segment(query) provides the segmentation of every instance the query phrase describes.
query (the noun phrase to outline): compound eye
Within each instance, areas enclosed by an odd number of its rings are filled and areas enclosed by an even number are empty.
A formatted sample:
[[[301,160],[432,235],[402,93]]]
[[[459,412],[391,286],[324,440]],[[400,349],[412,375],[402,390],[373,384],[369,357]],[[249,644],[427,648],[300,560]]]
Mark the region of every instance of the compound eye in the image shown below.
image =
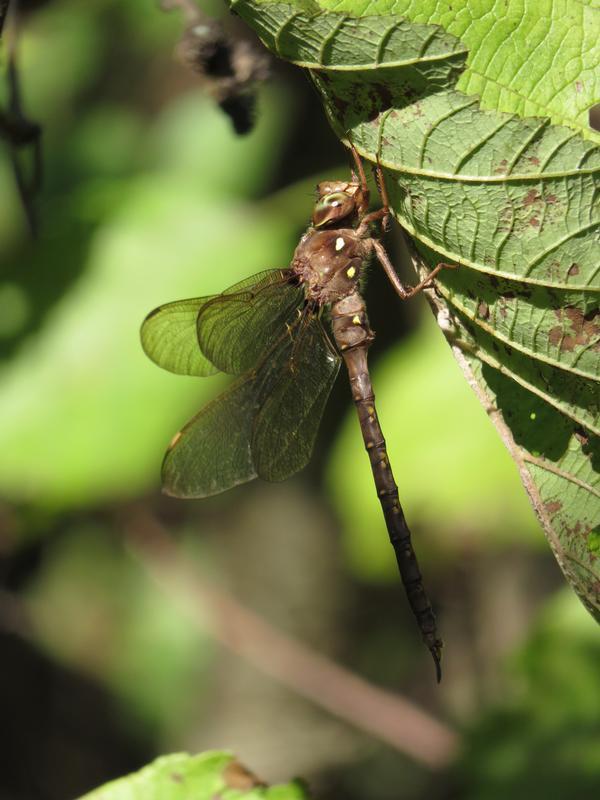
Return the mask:
[[[343,192],[335,192],[324,195],[315,206],[313,217],[313,222],[317,227],[341,220],[353,213],[355,209],[355,203],[352,197]]]

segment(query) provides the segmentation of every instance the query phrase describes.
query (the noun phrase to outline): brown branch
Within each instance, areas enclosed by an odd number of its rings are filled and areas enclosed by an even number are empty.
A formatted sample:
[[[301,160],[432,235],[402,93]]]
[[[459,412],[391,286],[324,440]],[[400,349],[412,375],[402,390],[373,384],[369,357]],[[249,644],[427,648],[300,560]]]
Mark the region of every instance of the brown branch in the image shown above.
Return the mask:
[[[155,518],[142,511],[136,511],[126,524],[131,546],[135,556],[145,571],[167,596],[178,604],[194,625],[210,634],[226,648],[292,690],[362,731],[367,732],[430,769],[441,769],[450,763],[457,753],[459,738],[453,730],[407,699],[379,688],[278,630],[258,615],[243,606],[228,593],[211,585],[197,575],[186,560],[180,557],[168,533]],[[212,616],[201,613],[207,608],[211,610]]]

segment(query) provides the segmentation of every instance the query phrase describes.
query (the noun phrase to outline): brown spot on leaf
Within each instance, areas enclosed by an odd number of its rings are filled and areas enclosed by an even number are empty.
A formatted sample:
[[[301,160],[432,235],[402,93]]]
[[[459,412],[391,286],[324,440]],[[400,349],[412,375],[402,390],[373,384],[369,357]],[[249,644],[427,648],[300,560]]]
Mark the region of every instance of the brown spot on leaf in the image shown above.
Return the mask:
[[[509,291],[501,293],[498,299],[498,306],[499,312],[503,319],[506,318],[508,312],[507,307],[510,302],[515,299],[515,293]]]
[[[589,441],[589,437],[584,433],[580,431],[575,431],[575,436],[581,445],[583,446],[587,445]]]
[[[577,93],[581,93],[583,90],[583,86],[582,82],[578,81],[576,81],[575,85],[576,91]]]
[[[529,225],[533,226],[534,227],[539,227],[540,223],[539,219],[536,217],[531,217],[529,220]]]
[[[554,326],[549,332],[549,341],[552,346],[557,347],[559,346],[562,338],[563,330],[561,326]]]
[[[485,301],[481,301],[478,306],[477,311],[478,315],[482,318],[487,320],[490,314],[488,305]]]
[[[531,156],[528,160],[534,166],[539,166],[540,162],[539,158],[535,156]]]
[[[505,174],[507,171],[508,164],[508,160],[506,159],[502,159],[504,160],[500,161],[498,167],[494,169],[494,173],[497,174]]]
[[[550,194],[545,197],[545,199],[546,203],[551,204],[556,204],[558,201],[558,197],[557,199],[556,195]]]
[[[225,768],[223,772],[223,777],[225,782],[229,788],[245,791],[252,789],[259,786],[267,785],[259,779],[254,774],[238,761],[234,760],[229,763]]]
[[[531,205],[541,200],[541,196],[536,189],[531,189],[524,198],[523,203],[524,207]]]
[[[595,350],[600,350],[600,309],[595,309],[585,314],[578,308],[574,306],[569,306],[563,309],[559,309],[554,312],[561,325],[553,327],[549,332],[549,341],[554,346],[558,346],[561,351],[572,352],[577,346],[590,346]]]
[[[174,772],[170,774],[170,776],[171,780],[176,783],[180,784],[184,781],[183,777],[180,773]]]
[[[555,500],[557,501],[548,501],[544,503],[544,507],[547,513],[552,516],[562,509],[562,505],[563,505],[561,501]]]
[[[568,270],[568,275],[571,277],[578,275],[580,271],[579,265],[576,263],[572,263]]]

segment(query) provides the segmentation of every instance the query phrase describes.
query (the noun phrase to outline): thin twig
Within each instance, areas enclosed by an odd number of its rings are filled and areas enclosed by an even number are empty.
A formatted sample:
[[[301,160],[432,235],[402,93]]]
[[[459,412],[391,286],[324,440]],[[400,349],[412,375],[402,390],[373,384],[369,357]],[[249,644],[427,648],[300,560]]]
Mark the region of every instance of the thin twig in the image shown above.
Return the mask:
[[[195,626],[209,633],[226,648],[284,685],[362,731],[367,732],[430,769],[441,769],[452,761],[458,751],[459,737],[452,729],[407,699],[377,687],[278,630],[258,615],[244,607],[228,593],[211,585],[194,572],[187,561],[180,556],[168,533],[156,519],[144,511],[138,511],[129,519],[126,527],[134,554],[144,570],[168,597],[177,603]],[[209,608],[213,616],[201,613]]]
[[[9,0],[0,0],[0,37],[1,37],[4,24],[9,4]]]
[[[0,139],[5,139],[8,145],[15,181],[31,235],[35,239],[37,232],[37,220],[35,208],[35,200],[40,190],[42,178],[41,127],[26,116],[23,110],[17,65],[17,43],[19,28],[19,21],[15,6],[11,6],[4,44],[6,51],[7,68],[6,75],[8,94],[8,102],[6,110],[0,109]]]

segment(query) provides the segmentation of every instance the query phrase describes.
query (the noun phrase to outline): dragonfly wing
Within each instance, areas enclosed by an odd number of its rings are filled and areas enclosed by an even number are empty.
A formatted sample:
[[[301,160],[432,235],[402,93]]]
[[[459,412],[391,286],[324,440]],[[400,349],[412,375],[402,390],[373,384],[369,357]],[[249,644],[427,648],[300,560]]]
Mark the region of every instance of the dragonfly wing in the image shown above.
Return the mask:
[[[204,377],[214,374],[219,371],[202,352],[198,343],[196,328],[198,314],[201,308],[216,296],[210,296],[172,302],[158,307],[147,316],[142,325],[140,334],[143,349],[150,359],[163,368],[174,373]]]
[[[185,498],[199,498],[213,495],[258,477],[272,481],[283,480],[301,469],[309,461],[322,414],[340,365],[340,358],[331,348],[319,321],[315,319],[306,324],[298,323],[290,335],[284,330],[267,352],[257,370],[250,371],[238,379],[230,388],[207,405],[177,434],[165,456],[162,473],[164,491],[173,496]]]
[[[252,422],[256,402],[255,375],[251,372],[238,380],[227,390],[208,404],[176,435],[164,458],[162,469],[163,492],[173,496],[183,498],[201,498],[217,494],[256,477],[256,472],[252,461],[250,445]]]
[[[221,370],[231,374],[241,374],[257,365],[285,329],[286,324],[293,322],[304,301],[304,290],[294,280],[291,270],[270,270],[254,276],[228,290],[205,305],[199,312],[197,322],[197,336],[200,347],[206,358]]]
[[[265,366],[257,378],[257,391],[259,406],[254,422],[251,441],[252,459],[258,477],[271,481],[283,480],[303,468],[310,459],[318,429],[326,403],[338,373],[341,359],[332,348],[319,320],[313,317],[307,324],[300,323],[298,332],[293,342],[289,336],[289,357],[284,361],[285,367],[281,369],[282,359],[276,358]]]

